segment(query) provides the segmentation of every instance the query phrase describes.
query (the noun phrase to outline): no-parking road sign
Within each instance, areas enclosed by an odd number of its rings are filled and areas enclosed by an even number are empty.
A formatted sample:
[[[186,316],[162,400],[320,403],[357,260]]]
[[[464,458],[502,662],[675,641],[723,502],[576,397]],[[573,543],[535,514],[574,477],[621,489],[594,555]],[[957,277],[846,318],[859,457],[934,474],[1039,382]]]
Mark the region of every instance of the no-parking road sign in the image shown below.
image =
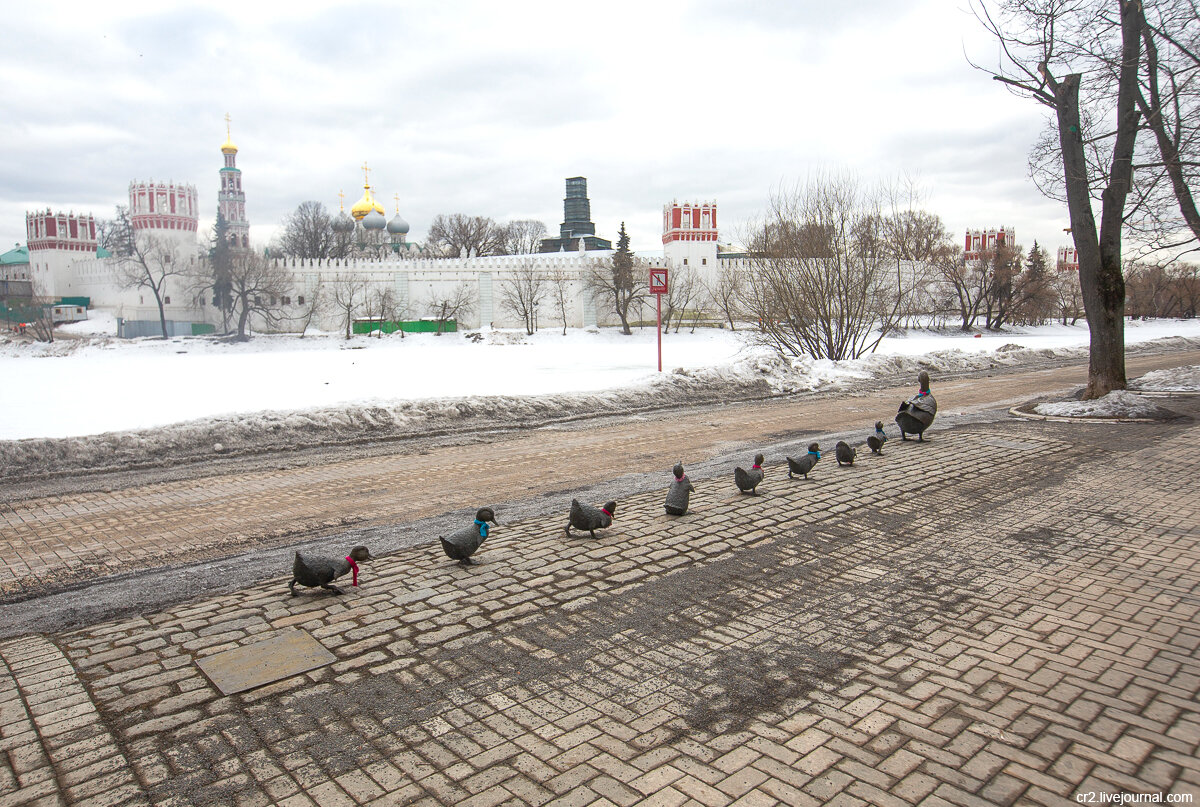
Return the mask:
[[[651,293],[660,295],[668,292],[668,270],[665,268],[655,268],[649,270],[649,285]]]

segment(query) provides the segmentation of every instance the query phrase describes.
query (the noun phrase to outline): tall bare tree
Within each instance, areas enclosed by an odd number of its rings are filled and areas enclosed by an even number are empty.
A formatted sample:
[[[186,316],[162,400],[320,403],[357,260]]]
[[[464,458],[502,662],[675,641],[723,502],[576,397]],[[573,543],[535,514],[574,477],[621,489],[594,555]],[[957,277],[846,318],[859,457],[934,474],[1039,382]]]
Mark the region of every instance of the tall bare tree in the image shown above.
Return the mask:
[[[1124,324],[1125,283],[1122,268],[1122,238],[1128,200],[1133,181],[1133,168],[1139,121],[1137,100],[1144,18],[1138,0],[1007,0],[997,15],[981,4],[979,18],[1001,45],[1002,63],[988,72],[1017,93],[1054,110],[1054,132],[1074,241],[1079,260],[1079,277],[1090,330],[1089,375],[1084,399],[1093,399],[1126,386]],[[1098,35],[1112,38],[1116,77],[1107,89],[1099,78],[1082,98],[1085,67],[1092,67],[1081,43],[1095,42]],[[1115,29],[1102,24],[1110,8],[1118,14],[1119,26]],[[1101,204],[1099,220],[1094,213],[1093,200]],[[1104,98],[1112,98],[1111,106],[1104,106]]]

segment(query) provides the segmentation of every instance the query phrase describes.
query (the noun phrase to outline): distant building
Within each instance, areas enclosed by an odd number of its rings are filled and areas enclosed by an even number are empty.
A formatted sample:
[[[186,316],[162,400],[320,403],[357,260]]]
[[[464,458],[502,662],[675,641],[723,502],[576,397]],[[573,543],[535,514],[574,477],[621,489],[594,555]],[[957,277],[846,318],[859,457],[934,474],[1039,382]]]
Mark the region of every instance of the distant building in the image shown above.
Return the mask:
[[[129,205],[130,221],[135,233],[148,233],[189,244],[195,244],[198,227],[198,198],[196,188],[190,185],[149,181],[132,181],[129,186]]]
[[[967,230],[965,239],[964,260],[969,261],[978,261],[982,252],[993,252],[999,247],[1007,246],[1012,247],[1016,245],[1015,229],[1010,227],[1002,227],[998,229],[984,230]]]
[[[218,211],[226,223],[230,246],[236,249],[249,250],[249,224],[247,218],[241,172],[236,166],[236,157],[238,149],[232,141],[229,127],[230,117],[226,114],[227,140],[220,146],[224,157],[224,166],[219,170],[220,188],[218,195]]]
[[[670,266],[714,267],[718,256],[717,241],[717,206],[715,202],[694,203],[674,201],[663,208],[663,234],[664,254]]]
[[[1073,271],[1078,272],[1079,268],[1079,263],[1077,250],[1073,247],[1058,247],[1056,267],[1061,271]]]
[[[18,244],[14,244],[14,248],[0,255],[0,281],[28,281],[30,277],[30,265],[28,249]]]
[[[78,260],[96,257],[98,245],[95,220],[91,214],[57,213],[48,210],[26,214],[27,245],[30,265],[29,278],[34,285],[36,296],[55,297],[68,294],[66,277],[72,264]]]
[[[590,204],[587,192],[587,178],[580,176],[565,179],[566,186],[564,202],[564,220],[560,225],[560,237],[543,239],[539,251],[545,253],[579,250],[581,241],[584,251],[612,249],[612,242],[595,236],[595,226],[591,219]]]

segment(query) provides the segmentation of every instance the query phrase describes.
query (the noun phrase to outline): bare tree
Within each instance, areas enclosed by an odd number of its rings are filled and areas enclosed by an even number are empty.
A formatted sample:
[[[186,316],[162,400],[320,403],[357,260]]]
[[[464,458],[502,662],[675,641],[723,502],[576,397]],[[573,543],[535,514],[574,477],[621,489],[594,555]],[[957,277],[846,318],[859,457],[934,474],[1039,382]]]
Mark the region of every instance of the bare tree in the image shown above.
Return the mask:
[[[1058,270],[1051,279],[1051,287],[1053,291],[1056,311],[1062,325],[1075,325],[1080,317],[1084,316],[1082,293],[1077,272],[1073,270]]]
[[[834,359],[855,358],[874,349],[895,320],[899,306],[876,197],[863,191],[854,178],[816,176],[794,191],[772,195],[766,221],[756,228],[748,245],[753,268],[748,283],[748,307],[759,322],[759,339],[781,354]]]
[[[315,283],[311,288],[307,297],[302,300],[303,309],[300,316],[301,324],[300,338],[303,338],[313,319],[317,317],[327,306],[327,297],[325,284],[322,278],[318,275]]]
[[[629,323],[629,309],[635,305],[640,306],[648,293],[648,274],[641,262],[636,259],[629,247],[630,239],[622,222],[618,237],[618,246],[611,259],[593,262],[587,271],[584,279],[585,285],[595,298],[609,300],[621,323],[623,335],[632,335]]]
[[[738,270],[731,261],[718,260],[718,268],[707,289],[708,297],[729,323],[731,331],[736,331],[736,322],[741,316],[741,301],[744,290],[743,278]]]
[[[501,306],[522,320],[527,335],[533,335],[537,328],[537,314],[540,306],[550,291],[547,279],[532,260],[523,260],[513,271],[502,278],[499,290],[499,294]]]
[[[689,264],[672,268],[669,279],[668,290],[664,301],[666,310],[662,325],[664,334],[669,332],[673,318],[677,334],[687,309],[697,306],[702,290],[702,286],[693,267]]]
[[[114,256],[119,258],[127,256],[129,247],[133,240],[134,233],[127,205],[117,205],[112,219],[100,219],[96,220],[97,248],[107,250]]]
[[[548,280],[550,289],[549,294],[561,323],[563,335],[567,335],[568,311],[572,278],[563,266],[556,266],[551,270]]]
[[[487,256],[502,254],[505,240],[505,230],[491,218],[479,216],[469,216],[462,214],[437,214],[431,223],[427,236],[427,244],[447,257],[464,257],[468,255]]]
[[[1122,233],[1132,181],[1139,113],[1137,99],[1144,19],[1139,2],[1115,0],[1120,25],[1115,29],[1102,25],[1109,6],[1096,0],[1008,0],[998,18],[981,5],[979,18],[1001,45],[1002,63],[989,73],[1017,93],[1053,109],[1056,139],[1071,227],[1079,260],[1079,275],[1090,331],[1089,376],[1084,399],[1093,399],[1126,386],[1124,328],[1125,281],[1122,272]],[[1116,76],[1107,91],[1102,85],[1081,100],[1085,66],[1089,68],[1082,44],[1111,36]],[[1102,103],[1104,98],[1114,99],[1109,107],[1088,106],[1092,98]],[[1093,199],[1101,203],[1099,222],[1093,211]]]
[[[363,311],[367,319],[377,323],[376,334],[377,338],[383,338],[388,321],[399,324],[405,306],[393,287],[389,285],[375,285],[369,289],[364,299]],[[405,338],[402,326],[399,330],[401,338]]]
[[[141,288],[149,291],[155,300],[159,316],[162,336],[165,340],[169,336],[165,314],[165,301],[168,295],[167,283],[170,278],[189,276],[191,263],[181,255],[178,242],[145,232],[137,233],[131,229],[127,232],[131,238],[119,246],[126,256],[119,258],[117,271],[119,284],[126,289]]]
[[[237,340],[242,341],[250,339],[249,329],[253,317],[257,315],[268,327],[276,327],[283,317],[283,313],[279,306],[279,300],[291,290],[291,275],[282,265],[254,252],[234,256],[231,267],[230,290],[233,314],[237,317]]]
[[[290,214],[284,219],[282,229],[278,237],[276,247],[272,252],[284,256],[301,259],[320,260],[342,256],[337,254],[338,240],[333,227],[333,219],[322,203],[312,200],[303,202]]]
[[[329,305],[341,318],[344,328],[345,339],[350,340],[352,333],[352,326],[355,316],[365,304],[369,289],[369,282],[361,275],[351,272],[335,274],[329,283]]]
[[[541,222],[534,220],[514,220],[502,226],[502,252],[509,255],[530,254],[539,252],[541,241],[547,234],[546,226]]]
[[[474,309],[475,301],[475,294],[468,282],[463,282],[446,293],[432,293],[427,301],[426,306],[431,316],[435,318],[438,323],[437,335],[442,335],[446,324],[451,320],[458,321]]]
[[[983,251],[980,261],[985,268],[986,278],[984,301],[985,327],[989,330],[998,331],[1011,314],[1014,304],[1014,284],[1021,270],[1020,260],[1021,249],[1014,245],[998,244],[995,249]]]

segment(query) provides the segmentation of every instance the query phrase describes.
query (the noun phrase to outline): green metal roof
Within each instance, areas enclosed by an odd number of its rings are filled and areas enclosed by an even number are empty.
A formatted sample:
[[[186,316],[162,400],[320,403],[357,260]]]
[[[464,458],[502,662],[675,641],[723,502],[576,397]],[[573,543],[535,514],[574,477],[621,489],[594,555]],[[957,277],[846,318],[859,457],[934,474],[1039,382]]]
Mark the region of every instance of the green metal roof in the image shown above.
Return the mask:
[[[0,255],[0,265],[10,265],[27,264],[30,262],[27,248],[22,246],[17,245],[11,250]]]
[[[96,255],[99,258],[108,258],[113,257],[112,252],[107,249],[103,247],[98,247]]]

